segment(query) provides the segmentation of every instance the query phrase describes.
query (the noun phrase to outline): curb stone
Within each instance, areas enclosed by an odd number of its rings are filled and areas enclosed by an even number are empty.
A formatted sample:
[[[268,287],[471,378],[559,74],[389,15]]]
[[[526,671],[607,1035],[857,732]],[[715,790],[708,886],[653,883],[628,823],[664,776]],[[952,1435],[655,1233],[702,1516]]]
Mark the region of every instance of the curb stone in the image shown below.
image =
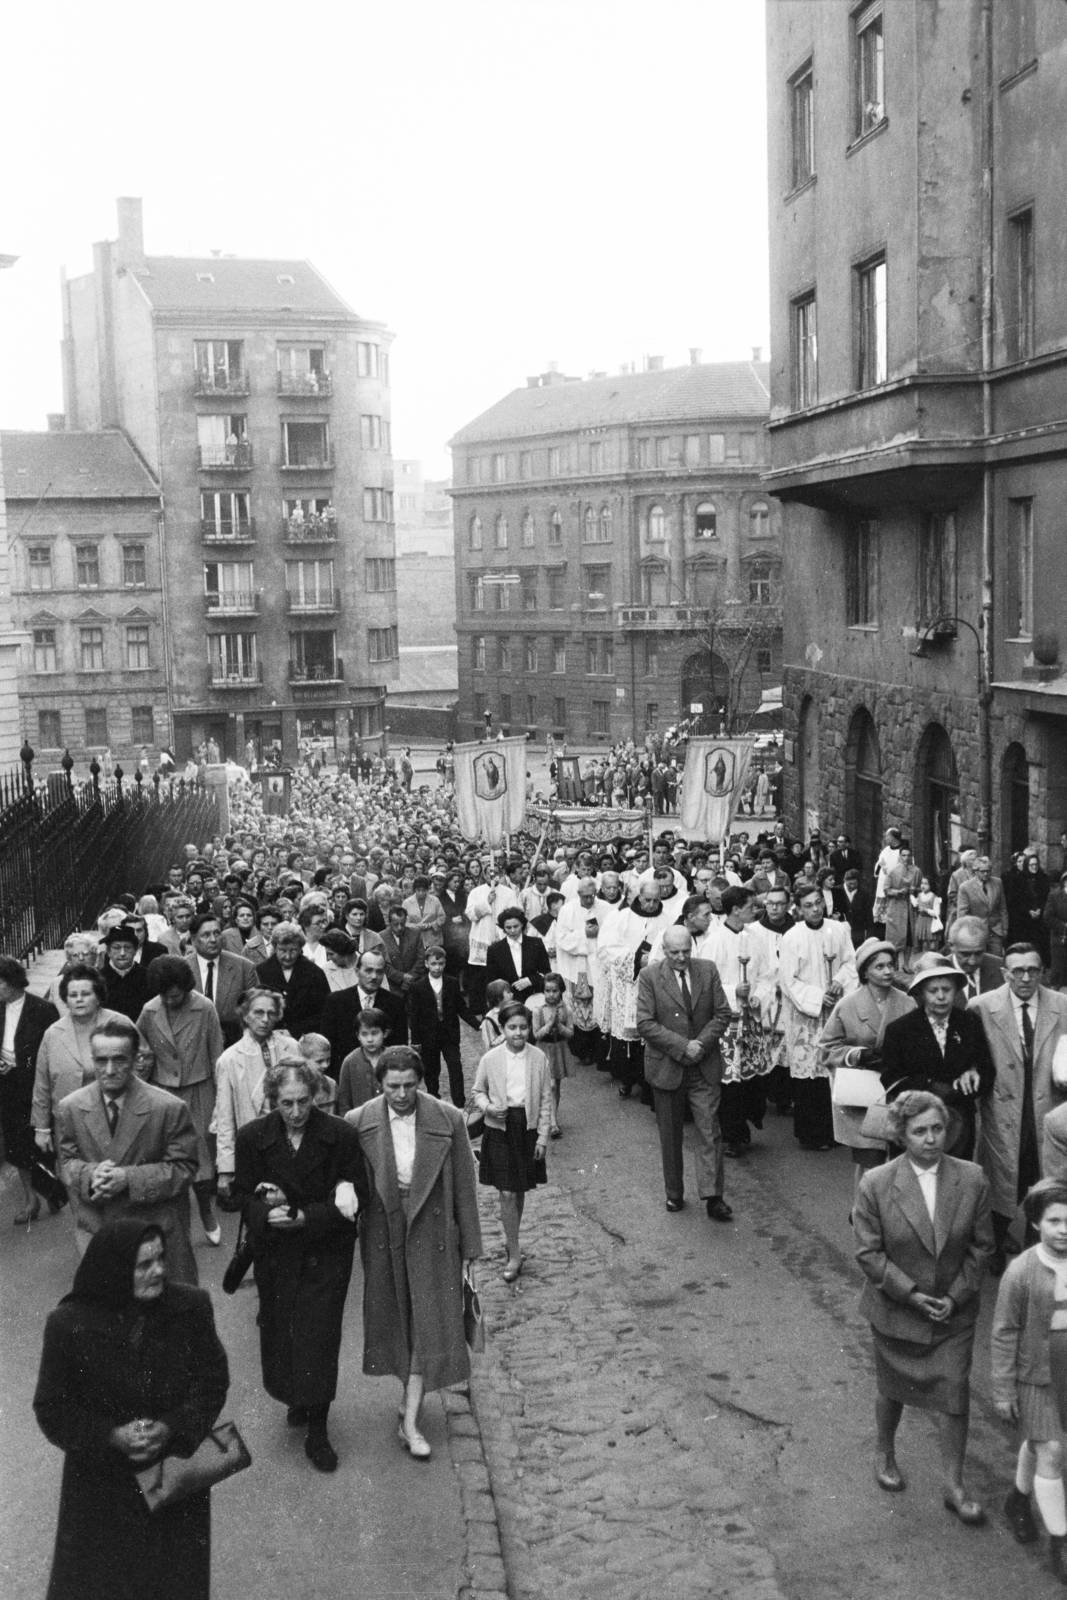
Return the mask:
[[[477,1412],[472,1403],[474,1380],[472,1375],[471,1392],[455,1389],[443,1391],[443,1400],[450,1457],[460,1482],[465,1532],[464,1578],[457,1592],[457,1600],[507,1600],[507,1587],[496,1504],[492,1491]]]

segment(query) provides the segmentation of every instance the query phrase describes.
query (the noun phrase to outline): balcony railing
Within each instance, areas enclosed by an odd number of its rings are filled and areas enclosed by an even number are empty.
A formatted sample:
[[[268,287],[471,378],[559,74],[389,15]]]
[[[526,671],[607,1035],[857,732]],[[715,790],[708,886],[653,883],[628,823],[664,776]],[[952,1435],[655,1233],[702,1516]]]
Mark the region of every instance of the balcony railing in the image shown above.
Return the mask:
[[[709,616],[708,607],[666,604],[653,606],[616,606],[619,627],[654,630],[690,629],[705,626]]]
[[[251,520],[239,524],[225,523],[220,524],[210,520],[201,520],[202,541],[209,544],[249,544],[255,542],[256,535],[255,522]]]
[[[252,466],[252,445],[246,441],[233,444],[199,446],[199,464],[201,469],[211,471],[247,472]]]
[[[314,457],[304,460],[284,460],[281,464],[282,471],[293,472],[310,472],[332,470],[334,466],[332,450],[328,449],[314,453]]]
[[[287,609],[290,615],[308,615],[334,613],[340,611],[340,593],[338,589],[326,589],[314,594],[287,592]]]
[[[332,395],[332,375],[328,373],[295,374],[278,371],[277,376],[277,393],[282,396],[293,397],[319,397]]]
[[[234,669],[221,665],[212,664],[210,671],[211,687],[219,689],[246,689],[262,683],[262,663],[257,662],[245,663]]]
[[[244,396],[249,394],[249,379],[246,373],[229,374],[222,372],[213,372],[197,371],[194,376],[194,391],[197,396]]]
[[[215,592],[210,591],[205,594],[206,609],[216,615],[228,615],[257,614],[259,605],[259,595],[254,591],[235,590]]]
[[[293,518],[283,519],[283,532],[286,543],[295,544],[334,542],[337,537],[337,523],[335,515],[312,515],[299,520]]]
[[[290,661],[288,671],[289,684],[295,689],[314,688],[328,684],[336,684],[344,681],[344,672],[343,661],[337,657],[332,663],[322,663],[302,664]]]

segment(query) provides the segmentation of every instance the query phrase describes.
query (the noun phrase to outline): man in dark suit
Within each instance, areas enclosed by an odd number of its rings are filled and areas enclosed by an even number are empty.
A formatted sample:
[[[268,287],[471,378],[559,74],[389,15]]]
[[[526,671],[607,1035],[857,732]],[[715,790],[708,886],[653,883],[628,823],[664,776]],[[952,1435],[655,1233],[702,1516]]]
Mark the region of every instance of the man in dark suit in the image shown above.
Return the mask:
[[[846,834],[842,833],[837,836],[835,848],[829,854],[829,864],[834,871],[838,884],[842,883],[847,872],[854,869],[860,875],[863,869],[863,858],[860,852],[853,846],[850,837]]]
[[[147,969],[135,961],[138,946],[136,930],[124,923],[109,930],[102,941],[107,951],[106,959],[101,973],[106,987],[105,1006],[135,1022],[153,992],[147,974]]]
[[[542,992],[544,976],[552,969],[548,953],[541,938],[524,934],[528,918],[519,907],[507,907],[496,919],[505,936],[489,945],[486,957],[486,984],[498,978],[506,981],[515,993],[517,999],[524,1000],[533,992]]]
[[[645,967],[639,974],[636,1027],[645,1045],[645,1078],[651,1086],[660,1139],[667,1209],[673,1213],[682,1210],[684,1185],[682,1135],[686,1106],[692,1111],[698,1138],[697,1162],[698,1192],[711,1219],[728,1222],[734,1214],[723,1198],[724,1170],[722,1141],[718,1115],[723,1065],[719,1042],[730,1026],[732,1011],[713,962],[692,959],[692,937],[685,927],[671,926],[663,934],[664,960]]]
[[[957,918],[952,924],[947,939],[947,948],[950,964],[963,973],[967,981],[960,989],[955,1002],[958,1008],[965,1008],[971,1000],[1002,987],[1005,981],[1003,959],[987,953],[988,929],[982,918],[966,916]]]
[[[344,1057],[359,1046],[358,1019],[363,1009],[378,1009],[386,1018],[385,1046],[408,1044],[408,1022],[404,999],[382,988],[385,978],[385,960],[381,949],[363,951],[357,966],[357,982],[355,986],[328,994],[317,1027],[331,1043],[331,1076],[337,1079]]]
[[[870,892],[860,886],[858,868],[849,868],[844,875],[844,882],[834,887],[832,893],[834,911],[847,922],[850,928],[854,948],[858,948],[868,937],[873,919],[873,901]]]
[[[394,904],[389,907],[387,927],[381,936],[386,965],[386,975],[393,994],[407,996],[415,983],[424,976],[426,971],[421,933],[407,927],[408,912],[403,906]]]
[[[203,912],[193,918],[189,928],[194,948],[186,959],[194,977],[195,989],[213,1003],[218,1014],[226,1046],[236,1043],[243,1034],[243,1020],[237,1008],[241,995],[257,982],[255,965],[244,958],[224,949],[222,945],[222,929],[218,917],[212,912]]]
[[[253,970],[256,985],[271,989],[283,995],[285,1002],[283,1025],[294,1039],[299,1039],[304,1032],[319,1031],[321,1018],[330,994],[329,983],[323,970],[301,953],[305,942],[303,930],[294,922],[279,922],[271,934],[272,954]]]
[[[475,1029],[478,1025],[477,1016],[468,1009],[458,980],[445,974],[446,955],[443,946],[432,946],[426,953],[427,974],[414,982],[409,995],[409,1005],[412,1045],[419,1050],[424,1069],[426,1090],[439,1099],[440,1061],[444,1056],[452,1103],[460,1109],[465,1103],[465,1089],[460,1047],[460,1020]]]
[[[138,912],[133,912],[125,920],[124,925],[134,930],[137,936],[138,948],[135,963],[146,970],[153,959],[171,953],[164,943],[148,939],[148,929],[146,919]]]
[[[13,1217],[16,1225],[32,1223],[39,1211],[40,1201],[33,1191],[43,1194],[54,1212],[65,1204],[66,1194],[62,1184],[45,1169],[55,1165],[51,1155],[43,1155],[35,1140],[31,1117],[37,1055],[45,1031],[60,1018],[57,1009],[50,1002],[27,993],[28,977],[22,964],[11,957],[0,955],[0,1128],[7,1160],[19,1170],[25,1206]]]

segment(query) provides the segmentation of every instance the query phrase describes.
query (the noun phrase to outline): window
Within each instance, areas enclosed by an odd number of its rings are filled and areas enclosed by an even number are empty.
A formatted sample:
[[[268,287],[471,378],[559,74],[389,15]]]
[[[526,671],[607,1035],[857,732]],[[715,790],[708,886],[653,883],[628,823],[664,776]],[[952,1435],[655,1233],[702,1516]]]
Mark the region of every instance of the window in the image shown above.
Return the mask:
[[[507,479],[507,457],[505,453],[496,453],[492,459],[492,482],[497,483],[504,483]]]
[[[521,609],[525,612],[536,612],[538,608],[537,575],[536,571],[527,569],[521,573]]]
[[[248,536],[251,531],[250,508],[250,494],[246,491],[201,491],[201,516],[203,532],[218,538],[238,538]]]
[[[603,471],[603,440],[592,440],[589,444],[589,474],[597,474]]]
[[[398,630],[396,625],[368,629],[368,657],[371,662],[381,662],[398,658]]]
[[[327,560],[286,561],[286,587],[290,610],[320,610],[334,607],[336,600],[334,585],[334,562]],[[368,560],[365,564],[368,573],[373,563]]]
[[[57,669],[56,633],[54,629],[34,629],[33,634],[33,656],[35,673],[55,673]]]
[[[818,396],[817,369],[817,322],[815,297],[813,293],[799,298],[792,303],[792,379],[793,405],[795,409],[803,409],[816,404]]]
[[[584,582],[584,601],[585,609],[598,612],[605,612],[611,608],[611,568],[606,566],[586,567],[583,572]]]
[[[583,519],[583,542],[588,543],[595,543],[597,539],[597,526],[595,513],[592,507],[586,507]]]
[[[753,432],[742,432],[739,437],[739,445],[740,457],[742,464],[751,465],[756,462],[757,452],[757,435]]]
[[[39,710],[38,715],[38,746],[46,748],[58,748],[62,747],[60,712],[56,710]]]
[[[358,342],[356,347],[357,357],[357,376],[362,377],[378,377],[381,371],[380,358],[380,348],[377,343],[367,342]]]
[[[764,648],[758,648],[756,652],[756,662],[757,672],[761,675],[766,675],[770,673],[772,669],[772,655],[770,649]]]
[[[694,528],[694,537],[698,539],[709,540],[715,539],[717,535],[717,511],[714,503],[706,501],[699,504],[696,509]]]
[[[472,636],[472,662],[474,670],[484,670],[486,665],[486,653],[485,636],[481,635]]]
[[[511,594],[512,584],[499,581],[499,575],[493,574],[488,585],[491,590],[494,602],[493,609],[497,611],[509,611],[511,607]]]
[[[725,434],[715,433],[709,435],[708,441],[709,445],[709,462],[714,465],[725,463]]]
[[[252,562],[206,562],[204,568],[205,587],[208,609],[217,610],[251,609],[255,604],[254,575]]]
[[[104,669],[104,645],[103,628],[92,626],[80,628],[80,671],[99,671]]]
[[[510,639],[506,636],[497,636],[497,670],[502,673],[511,673],[511,656]]]
[[[145,545],[140,544],[123,545],[123,582],[126,587],[144,587],[146,583]]]
[[[1030,639],[1033,633],[1033,593],[1034,557],[1033,501],[1029,498],[1009,500],[1009,540],[1008,613],[1006,620],[1009,636],[1021,639]]]
[[[150,745],[154,743],[154,710],[152,705],[146,706],[131,706],[131,738],[134,743],[140,745]]]
[[[740,437],[736,434],[732,433],[726,437],[726,458],[728,462],[732,461],[736,462],[740,461]]]
[[[502,724],[506,726],[509,725],[512,719],[512,695],[508,692],[502,692],[499,697],[500,709],[500,719]]]
[[[601,662],[601,672],[606,675],[614,675],[614,640],[610,637],[602,639]]]
[[[519,458],[520,479],[530,479],[533,475],[533,463],[532,452],[528,451],[521,451]]]
[[[654,461],[654,439],[645,437],[637,440],[638,458],[638,468],[644,470],[652,468]]]
[[[552,642],[552,673],[563,674],[567,669],[567,642],[564,636],[555,636]]]
[[[664,509],[661,505],[653,505],[649,511],[648,516],[648,542],[663,542],[666,537],[666,519]]]
[[[610,507],[605,505],[601,509],[599,515],[599,536],[600,542],[609,543],[612,538],[612,513]]]
[[[535,543],[535,525],[532,513],[528,511],[523,515],[522,526],[522,547],[533,547]]]
[[[886,312],[886,263],[883,256],[856,269],[856,387],[862,390],[885,382],[887,374]]]
[[[750,508],[749,517],[749,533],[751,538],[764,538],[770,535],[770,519],[768,506],[762,502],[757,502]]]
[[[564,729],[566,726],[567,712],[566,701],[564,697],[555,697],[553,702],[554,712],[554,727],[558,729]]]
[[[390,357],[388,352],[382,352],[380,356],[380,375],[382,383],[385,387],[389,387],[390,383]]]
[[[256,638],[255,633],[238,632],[208,635],[208,639],[211,674],[214,681],[238,682],[243,681],[256,681],[258,676]]]
[[[813,63],[809,60],[792,79],[789,87],[791,120],[792,188],[798,188],[809,180],[814,172]]]
[[[390,592],[396,590],[396,558],[385,558],[377,557],[365,559],[365,586],[368,592]],[[332,588],[332,563],[329,563],[331,574],[330,584]]]
[[[684,441],[684,462],[687,467],[694,467],[700,465],[700,450],[701,440],[699,435],[687,435]]]
[[[492,463],[491,458],[487,457],[482,460],[480,472],[482,482],[488,483],[492,481]]]
[[[252,464],[247,434],[247,417],[242,414],[213,414],[196,417],[200,465],[205,468],[218,467],[247,468]]]
[[[331,465],[328,423],[324,420],[282,421],[283,450],[282,463],[283,467],[324,468]]]
[[[526,722],[528,727],[536,727],[538,714],[538,702],[536,694],[528,694],[526,698]]]
[[[508,525],[507,518],[504,514],[500,514],[496,519],[495,528],[495,547],[498,549],[507,549],[508,545]]]
[[[382,440],[382,420],[380,416],[372,414],[361,414],[361,445],[363,449],[380,449]]]
[[[657,676],[659,672],[659,640],[654,636],[650,635],[645,637],[644,660],[644,671],[646,676]]]
[[[591,706],[590,732],[596,734],[608,734],[610,730],[610,714],[611,706],[609,701],[601,700],[593,700]]]
[[[563,531],[562,516],[558,510],[553,510],[550,517],[548,542],[552,545],[561,545],[563,541]]]
[[[363,492],[363,521],[378,521],[391,522],[393,518],[393,492],[380,488],[365,488]]]
[[[645,709],[645,730],[651,732],[657,728],[659,715],[659,706],[658,702],[646,702]]]
[[[877,4],[868,6],[856,13],[853,19],[854,40],[853,77],[854,114],[853,119],[854,138],[859,138],[878,126],[885,118],[883,15],[881,0]]]
[[[1010,359],[1018,360],[1029,358],[1034,352],[1035,324],[1035,289],[1034,214],[1031,208],[1015,214],[1010,220],[1012,305],[1008,331]]]
[[[752,563],[749,568],[748,583],[750,604],[766,605],[771,603],[771,568],[768,562],[758,561]]]
[[[96,589],[100,586],[99,550],[95,544],[76,546],[76,576],[78,589]]]
[[[277,347],[278,392],[282,394],[318,394],[331,392],[330,375],[326,367],[325,347],[321,345],[282,344]]]
[[[524,641],[524,671],[529,672],[536,672],[538,668],[538,655],[536,639],[528,637]]]
[[[593,636],[586,639],[585,643],[586,655],[586,674],[596,675],[598,671],[599,651],[597,638]]]
[[[469,608],[474,611],[485,611],[485,593],[482,576],[474,574],[468,574]]]
[[[657,467],[665,468],[669,465],[670,457],[670,441],[668,437],[658,437],[655,442],[656,462]]]
[[[194,345],[194,364],[197,393],[212,392],[225,393],[246,388],[243,363],[243,342],[238,340],[195,340]]]
[[[560,446],[554,446],[549,448],[548,453],[548,475],[551,477],[560,477],[562,469],[562,456]]]
[[[480,517],[476,515],[470,519],[468,534],[469,538],[469,549],[479,551],[483,549],[483,530]]]
[[[877,522],[858,520],[852,526],[847,535],[845,567],[846,599],[846,625],[872,627],[877,623]]]
[[[109,743],[106,708],[93,708],[85,707],[85,719],[86,741],[87,746],[101,746],[106,747]]]
[[[642,604],[647,607],[655,607],[668,604],[669,570],[665,563],[658,561],[650,565],[643,567],[640,574],[641,580]]]
[[[926,514],[921,518],[919,530],[917,587],[920,605],[919,625],[927,625],[942,617],[955,616],[957,608],[957,559],[955,514],[951,511]]]
[[[149,668],[149,627],[145,625],[127,625],[126,630],[126,666],[128,670],[143,670]]]
[[[51,590],[53,586],[52,567],[52,553],[50,545],[29,546],[28,555],[28,577],[30,590],[38,592]]]

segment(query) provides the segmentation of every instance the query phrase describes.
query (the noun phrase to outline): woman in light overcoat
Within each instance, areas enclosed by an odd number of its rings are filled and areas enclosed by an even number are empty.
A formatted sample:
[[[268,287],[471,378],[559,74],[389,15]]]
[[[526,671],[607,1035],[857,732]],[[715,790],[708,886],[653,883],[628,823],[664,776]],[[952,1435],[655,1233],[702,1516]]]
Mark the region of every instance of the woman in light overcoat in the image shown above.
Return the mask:
[[[95,967],[83,964],[73,966],[60,980],[59,993],[64,1005],[64,1014],[46,1029],[37,1053],[31,1115],[37,1146],[47,1152],[53,1148],[52,1132],[56,1110],[61,1100],[94,1079],[95,1073],[89,1042],[93,1029],[106,1022],[120,1019],[120,1014],[103,1006],[105,987],[103,977]]]
[[[268,1112],[265,1079],[266,1070],[285,1056],[299,1057],[297,1041],[280,1026],[284,1003],[280,995],[268,988],[256,987],[246,991],[237,1006],[244,1023],[244,1033],[239,1041],[222,1052],[216,1064],[216,1101],[215,1110],[216,1160],[220,1193],[228,1194],[235,1170],[235,1142],[237,1129]]]

